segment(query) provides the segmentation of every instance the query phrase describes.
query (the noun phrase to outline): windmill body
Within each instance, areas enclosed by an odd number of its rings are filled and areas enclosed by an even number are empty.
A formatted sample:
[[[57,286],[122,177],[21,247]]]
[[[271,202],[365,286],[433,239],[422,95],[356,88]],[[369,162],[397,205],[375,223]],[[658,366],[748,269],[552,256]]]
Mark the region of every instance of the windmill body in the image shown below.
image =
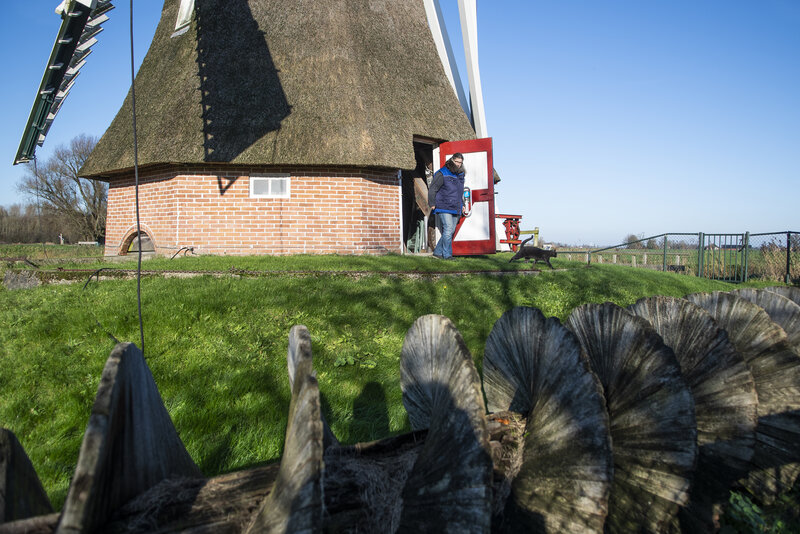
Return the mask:
[[[195,252],[216,254],[371,253],[402,252],[420,211],[407,187],[426,172],[440,143],[477,138],[471,122],[477,108],[471,82],[472,105],[463,107],[439,56],[429,21],[430,2],[377,0],[299,1],[288,3],[276,0],[165,0],[158,28],[134,82],[141,229],[154,253],[169,254],[190,246]],[[105,255],[126,254],[136,241],[132,100],[131,92],[81,171],[82,176],[109,182]]]

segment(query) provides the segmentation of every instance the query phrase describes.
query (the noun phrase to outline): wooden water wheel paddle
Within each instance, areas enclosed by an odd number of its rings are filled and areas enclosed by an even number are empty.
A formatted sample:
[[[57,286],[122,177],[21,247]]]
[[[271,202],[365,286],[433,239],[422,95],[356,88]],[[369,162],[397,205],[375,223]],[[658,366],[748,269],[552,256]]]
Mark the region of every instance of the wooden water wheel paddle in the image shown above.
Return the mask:
[[[297,325],[290,330],[288,356],[290,381],[292,385],[292,392],[284,450],[277,479],[271,491],[260,507],[256,516],[246,532],[251,534],[262,533],[317,533],[322,531],[324,506],[322,481],[323,463],[323,425],[321,415],[319,388],[316,379],[313,375],[310,336],[305,326]]]
[[[538,309],[518,307],[505,313],[495,324],[486,343],[483,382],[489,409],[493,412],[512,410],[527,418],[520,457],[511,465],[518,465],[518,472],[505,474],[511,481],[510,494],[495,530],[510,532],[601,532],[607,514],[613,467],[608,417],[600,383],[592,372],[575,336],[555,318],[546,319]]]
[[[773,322],[762,308],[738,296],[721,292],[687,295],[688,300],[706,309],[727,332],[730,339],[745,361],[753,376],[758,397],[758,420],[753,468],[744,483],[749,490],[765,502],[770,502],[779,494],[791,488],[800,472],[800,394],[800,357],[792,349],[783,330]]]
[[[567,325],[576,335],[603,387],[609,416],[613,451],[614,471],[606,529],[610,532],[660,531],[686,503],[697,456],[697,434],[692,395],[682,376],[674,354],[647,322],[610,303],[579,306],[568,318]]]
[[[0,428],[0,525],[7,522],[14,521],[51,513],[52,507],[33,466],[29,458],[13,432],[4,428]]]
[[[641,299],[628,308],[632,313],[647,320],[673,351],[679,363],[681,372],[693,395],[695,406],[699,454],[689,505],[679,511],[681,530],[689,532],[711,532],[719,528],[718,518],[722,505],[728,501],[730,487],[748,471],[754,451],[758,401],[753,378],[743,359],[729,340],[726,331],[720,328],[708,312],[684,299],[660,296]]]
[[[800,305],[800,288],[793,286],[774,286],[772,287],[764,288],[767,290],[778,294],[790,299],[797,304]]]
[[[800,354],[800,305],[788,298],[776,292],[749,288],[732,291],[731,293],[747,300],[759,306],[768,314],[771,319],[783,329],[787,336],[789,342],[798,354]]]
[[[403,399],[413,429],[429,429],[425,442],[415,462],[402,493],[403,508],[398,532],[443,532],[476,533],[489,532],[491,523],[491,500],[492,466],[479,376],[461,335],[449,319],[438,315],[428,315],[418,318],[406,334],[401,357],[401,383]]]

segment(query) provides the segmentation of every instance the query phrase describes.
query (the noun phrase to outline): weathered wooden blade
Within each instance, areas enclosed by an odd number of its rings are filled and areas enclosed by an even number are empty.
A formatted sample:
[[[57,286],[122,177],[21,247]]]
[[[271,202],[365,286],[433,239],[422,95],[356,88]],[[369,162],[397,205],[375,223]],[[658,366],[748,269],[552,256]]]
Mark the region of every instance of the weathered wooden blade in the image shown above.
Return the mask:
[[[772,286],[764,289],[772,292],[777,293],[791,300],[800,306],[800,288],[793,286]]]
[[[769,315],[770,319],[780,326],[787,335],[788,340],[796,352],[800,353],[800,305],[784,296],[772,291],[748,288],[744,288],[730,292],[759,306]]]
[[[287,367],[289,379],[290,390],[294,391],[294,380],[296,375],[303,376],[314,375],[313,366],[313,359],[311,347],[311,340],[307,328],[303,326],[302,328],[294,329],[290,330],[290,339],[287,357]],[[320,414],[323,427],[324,447],[326,449],[332,446],[336,446],[340,443],[333,433],[323,415]]]
[[[800,471],[800,358],[792,349],[783,330],[773,322],[762,308],[738,296],[720,292],[688,295],[688,300],[706,309],[727,332],[730,339],[745,361],[753,376],[759,401],[755,453],[752,461],[753,469],[744,483],[748,489],[764,501],[769,502],[781,493],[791,488]]]
[[[0,428],[0,524],[50,513],[53,511],[46,493],[29,458],[13,432],[4,428]]]
[[[483,365],[484,375],[483,383],[490,412],[514,410],[527,418],[521,457],[517,461],[520,472],[506,474],[512,481],[511,492],[499,523],[492,529],[508,532],[601,532],[606,518],[613,471],[609,421],[600,383],[592,372],[575,336],[555,318],[546,319],[538,309],[518,307],[505,313],[495,324],[487,340]]]
[[[414,187],[416,204],[426,217],[430,215],[431,209],[428,203],[428,187],[425,179],[417,176],[414,180]]]
[[[679,507],[686,504],[697,455],[697,435],[693,400],[689,389],[682,377],[674,354],[647,322],[610,303],[582,305],[574,310],[566,324],[576,335],[603,387],[609,416],[613,450],[614,472],[606,529],[610,532],[660,531],[677,513]]]
[[[491,501],[492,463],[489,451],[485,414],[478,374],[461,336],[450,320],[443,316],[428,315],[418,318],[406,334],[401,356],[401,382],[404,403],[413,429],[429,429],[428,435],[402,492],[403,507],[398,532],[489,532],[491,523]]]
[[[730,487],[748,471],[754,452],[758,402],[753,378],[742,357],[729,340],[726,331],[720,328],[708,312],[684,299],[660,296],[641,299],[629,308],[632,313],[647,320],[676,355],[682,374],[694,397],[699,453],[689,505],[680,512],[681,530],[689,532],[711,532],[719,528],[717,521],[722,505],[728,501]]]
[[[261,533],[317,533],[322,531],[324,506],[322,490],[323,452],[323,426],[321,416],[319,388],[311,367],[310,336],[305,326],[297,325],[290,330],[288,355],[289,363],[292,392],[284,450],[277,479],[270,493],[261,505],[247,532],[252,534]]]
[[[179,477],[202,478],[202,474],[190,457],[179,437],[163,403],[152,375],[140,350],[132,343],[120,343],[112,351],[106,363],[81,447],[76,470],[72,480],[57,529],[58,533],[93,532],[103,525],[115,510],[126,502],[166,479]]]

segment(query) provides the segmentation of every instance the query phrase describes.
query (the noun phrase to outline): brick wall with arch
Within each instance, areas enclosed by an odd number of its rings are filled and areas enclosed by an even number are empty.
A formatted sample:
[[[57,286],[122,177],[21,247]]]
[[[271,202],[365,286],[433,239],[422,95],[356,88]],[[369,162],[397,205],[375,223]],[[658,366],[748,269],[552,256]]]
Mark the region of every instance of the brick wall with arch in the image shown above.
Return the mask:
[[[259,254],[377,254],[402,251],[400,232],[400,189],[396,171],[358,168],[278,167],[250,167],[228,168],[176,166],[161,166],[140,171],[139,201],[142,230],[149,235],[159,255],[172,255],[183,247],[192,247],[197,254],[240,255]],[[120,255],[136,224],[134,177],[130,176],[109,180],[105,255]],[[289,198],[251,198],[250,177],[288,175],[290,186]]]

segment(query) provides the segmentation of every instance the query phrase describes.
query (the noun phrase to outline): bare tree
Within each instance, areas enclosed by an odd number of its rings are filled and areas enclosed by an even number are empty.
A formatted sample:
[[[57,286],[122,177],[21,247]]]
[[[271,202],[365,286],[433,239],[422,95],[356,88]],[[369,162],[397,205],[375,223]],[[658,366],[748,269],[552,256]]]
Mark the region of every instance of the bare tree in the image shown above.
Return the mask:
[[[61,217],[72,231],[83,238],[94,240],[102,240],[105,233],[106,212],[108,184],[102,181],[85,179],[78,176],[79,171],[97,143],[97,138],[82,134],[72,139],[68,147],[63,145],[58,146],[51,157],[35,169],[33,164],[29,164],[18,188],[22,193],[41,199],[44,209]]]
[[[643,248],[643,244],[641,242],[641,238],[634,234],[630,234],[624,238],[624,244],[626,244],[628,248],[635,249],[639,249]]]

